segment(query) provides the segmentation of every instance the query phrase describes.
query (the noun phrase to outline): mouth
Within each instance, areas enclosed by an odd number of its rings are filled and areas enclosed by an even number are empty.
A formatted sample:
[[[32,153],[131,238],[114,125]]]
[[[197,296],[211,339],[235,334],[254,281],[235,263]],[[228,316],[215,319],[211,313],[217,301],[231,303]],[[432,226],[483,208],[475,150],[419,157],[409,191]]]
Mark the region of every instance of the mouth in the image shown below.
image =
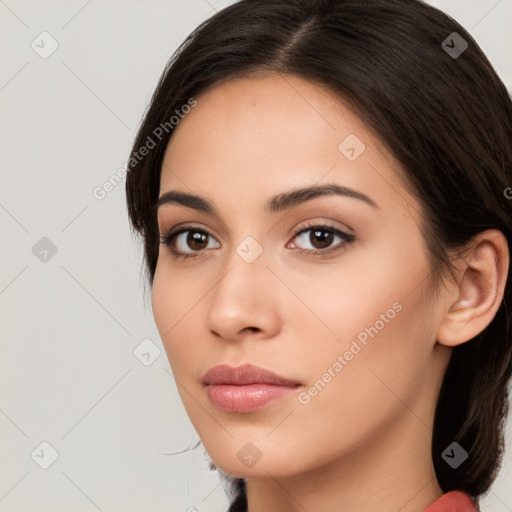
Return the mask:
[[[271,371],[250,364],[234,367],[224,364],[212,368],[204,375],[203,384],[207,390],[208,395],[213,404],[223,411],[245,413],[254,411],[263,407],[268,404],[289,395],[301,386],[301,382],[285,378]]]

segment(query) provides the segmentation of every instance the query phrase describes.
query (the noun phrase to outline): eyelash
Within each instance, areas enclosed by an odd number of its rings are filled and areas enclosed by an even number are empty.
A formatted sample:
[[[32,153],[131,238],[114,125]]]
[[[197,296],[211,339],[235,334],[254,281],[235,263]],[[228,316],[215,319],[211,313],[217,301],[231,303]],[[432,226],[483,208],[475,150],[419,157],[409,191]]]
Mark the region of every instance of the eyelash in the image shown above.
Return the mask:
[[[355,236],[344,232],[331,225],[310,223],[294,231],[292,240],[301,234],[308,231],[318,230],[327,231],[339,236],[343,239],[338,245],[333,248],[321,250],[299,249],[301,248],[293,249],[302,254],[306,254],[316,257],[321,257],[327,254],[340,250],[344,245],[351,244],[355,241]],[[172,248],[172,244],[177,236],[185,232],[190,231],[200,233],[211,236],[208,232],[193,225],[185,225],[178,228],[176,228],[161,236],[161,244],[169,248],[175,259],[184,259],[200,257],[204,251],[197,251],[190,253],[182,253]]]

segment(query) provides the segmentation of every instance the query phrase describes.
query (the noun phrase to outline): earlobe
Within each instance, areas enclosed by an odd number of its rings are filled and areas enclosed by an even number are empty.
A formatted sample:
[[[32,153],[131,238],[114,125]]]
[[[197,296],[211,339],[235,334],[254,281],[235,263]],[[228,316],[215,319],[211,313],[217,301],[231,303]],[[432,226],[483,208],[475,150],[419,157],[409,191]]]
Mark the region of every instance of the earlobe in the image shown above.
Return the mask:
[[[492,321],[502,301],[508,274],[509,262],[509,252],[507,240],[501,231],[493,229],[481,232],[473,238],[470,252],[464,256],[458,283],[454,283],[449,289],[450,297],[438,330],[437,341],[441,344],[453,347],[470,340],[482,332]]]

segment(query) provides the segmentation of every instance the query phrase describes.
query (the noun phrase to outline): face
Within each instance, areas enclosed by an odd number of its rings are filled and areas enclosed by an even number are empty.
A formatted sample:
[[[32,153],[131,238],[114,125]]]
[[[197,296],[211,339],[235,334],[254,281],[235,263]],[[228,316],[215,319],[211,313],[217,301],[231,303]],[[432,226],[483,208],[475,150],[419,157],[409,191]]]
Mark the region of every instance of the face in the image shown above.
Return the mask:
[[[221,469],[238,477],[283,476],[315,469],[349,455],[354,449],[368,446],[386,432],[429,421],[445,359],[438,354],[435,332],[439,314],[431,287],[426,247],[419,230],[420,206],[404,189],[398,175],[399,166],[371,131],[342,101],[322,87],[295,76],[272,76],[233,80],[217,85],[197,97],[197,105],[176,127],[165,154],[160,181],[160,197],[171,191],[198,196],[209,202],[212,212],[194,208],[199,202],[166,199],[157,211],[160,235],[172,234],[160,247],[152,293],[153,312],[184,406],[210,457]],[[263,384],[248,386],[205,386],[202,380],[209,369],[222,363],[234,367],[248,363],[267,369],[296,384],[293,388]],[[285,200],[287,193],[311,187],[323,187],[324,193],[296,194]]]

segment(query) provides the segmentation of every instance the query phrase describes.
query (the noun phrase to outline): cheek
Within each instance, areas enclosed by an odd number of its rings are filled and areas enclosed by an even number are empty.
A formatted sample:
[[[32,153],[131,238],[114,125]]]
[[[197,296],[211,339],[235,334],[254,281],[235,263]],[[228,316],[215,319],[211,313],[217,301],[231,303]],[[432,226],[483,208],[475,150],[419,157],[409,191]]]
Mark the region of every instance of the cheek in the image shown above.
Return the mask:
[[[308,385],[294,409],[295,425],[300,425],[300,431],[308,434],[301,437],[301,449],[315,459],[304,464],[318,464],[342,455],[362,443],[369,443],[372,438],[378,436],[402,415],[408,416],[410,410],[421,411],[420,403],[427,376],[429,351],[425,333],[417,325],[416,317],[421,310],[421,304],[405,300],[403,306],[384,327],[379,323],[380,330],[358,330],[366,335],[366,344],[352,334],[357,330],[355,321],[350,321],[350,327],[339,318],[337,326],[341,335],[341,342],[322,342],[322,350],[311,350],[300,363],[308,376]],[[381,311],[380,302],[366,305]],[[282,443],[289,434],[283,429]],[[272,441],[278,443],[279,433],[276,429],[276,438]]]
[[[176,294],[172,293],[170,283],[171,283],[163,270],[159,262],[156,268],[152,289],[152,308],[153,314],[162,342],[166,345],[167,334],[176,322],[176,306],[177,300],[175,300]]]
[[[198,353],[196,345],[200,344],[201,336],[199,330],[199,322],[197,316],[199,310],[198,305],[201,299],[201,293],[197,291],[202,289],[204,295],[204,288],[195,286],[181,279],[174,271],[171,276],[165,265],[157,266],[152,289],[152,307],[154,319],[169,360],[174,375],[185,374],[187,366],[193,364],[191,356]]]
[[[286,282],[293,283],[293,291],[298,300],[292,300],[287,308],[290,313],[286,319],[291,325],[295,325],[298,333],[316,330],[316,338],[325,339],[338,349],[350,344],[353,338],[376,324],[378,332],[386,328],[398,315],[408,293],[420,281],[415,276],[426,274],[421,259],[416,259],[414,269],[406,266],[411,264],[389,244],[382,244],[369,250],[357,250],[342,256],[338,261],[324,264],[304,264],[303,268],[280,268],[279,272]],[[364,342],[364,333],[360,340]]]
[[[427,287],[428,265],[420,243],[406,251],[397,250],[395,244],[389,244],[372,253],[373,257],[365,257],[363,250],[355,257],[345,258],[343,264],[332,266],[332,271],[326,273],[325,268],[296,275],[294,290],[311,311],[299,313],[300,306],[295,306],[291,314],[295,319],[295,330],[301,337],[300,349],[302,353],[297,362],[297,370],[311,386],[318,381],[318,389],[328,388],[334,394],[331,399],[336,400],[337,392],[354,412],[367,400],[376,411],[383,402],[381,394],[390,394],[385,385],[404,394],[415,393],[412,389],[428,358],[433,342],[434,330]],[[321,390],[322,400],[310,396],[312,402],[327,400],[327,393]]]

